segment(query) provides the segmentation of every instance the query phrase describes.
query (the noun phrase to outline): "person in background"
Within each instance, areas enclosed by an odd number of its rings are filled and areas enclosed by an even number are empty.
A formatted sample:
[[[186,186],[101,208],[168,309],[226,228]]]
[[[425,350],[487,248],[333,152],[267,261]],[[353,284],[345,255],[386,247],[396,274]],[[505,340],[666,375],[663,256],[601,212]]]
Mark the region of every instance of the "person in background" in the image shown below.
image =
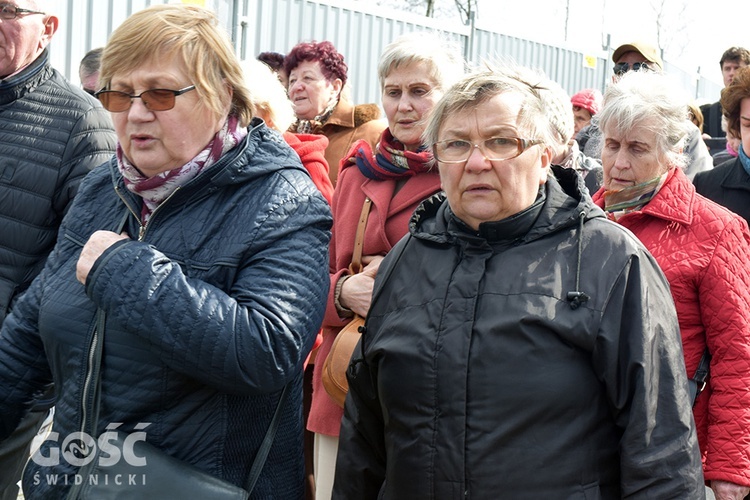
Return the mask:
[[[328,174],[329,168],[324,155],[329,140],[324,136],[312,134],[300,134],[289,132],[289,128],[296,120],[293,107],[281,83],[268,65],[256,60],[247,60],[242,62],[243,71],[250,96],[254,114],[264,120],[269,128],[282,134],[284,139],[297,153],[317,188],[330,204],[332,200],[334,190]]]
[[[559,142],[552,146],[556,155],[551,159],[553,164],[574,169],[583,179],[589,194],[596,192],[602,184],[602,167],[598,161],[583,154],[577,141],[574,137],[576,122],[576,104],[573,105],[573,113],[570,112],[569,102],[577,102],[583,106],[588,106],[595,109],[594,114],[598,112],[601,96],[599,92],[599,101],[587,103],[585,97],[578,94],[571,99],[566,92],[558,83],[548,79],[546,86],[537,90],[547,112],[549,120],[555,132],[555,137]],[[531,72],[527,77],[528,80],[535,79]],[[597,96],[592,92],[589,97],[593,99]],[[518,68],[519,73],[524,68]]]
[[[254,60],[248,60],[243,63],[243,69],[250,94],[255,115],[263,119],[270,128],[282,134],[285,141],[296,151],[316,186],[330,205],[334,191],[328,174],[329,168],[324,155],[329,140],[324,135],[294,133],[287,130],[296,119],[293,108],[284,88],[269,66]],[[305,499],[315,500],[315,483],[313,462],[314,450],[314,434],[306,429],[312,398],[313,364],[309,364],[322,342],[322,333],[319,331],[304,370],[303,391],[304,454],[305,458]]]
[[[731,84],[735,75],[740,68],[750,65],[750,51],[742,47],[730,47],[723,53],[719,62],[725,89]],[[726,132],[721,129],[721,120],[723,113],[720,101],[701,106],[701,111],[704,116],[704,122],[703,133],[710,137],[715,138],[724,137]],[[711,151],[712,154],[717,151]]]
[[[77,191],[80,181],[89,171],[109,158],[114,151],[116,139],[108,113],[79,87],[71,84],[50,65],[49,46],[60,24],[54,1],[34,0],[18,0],[3,4],[0,10],[0,104],[3,118],[0,122],[0,264],[0,327],[15,304],[41,270],[54,244],[57,231]],[[0,445],[0,500],[16,499],[21,472],[29,454],[30,444],[48,413],[53,395],[50,389],[45,389],[38,402],[27,408],[15,434]]]
[[[683,170],[686,157],[682,154],[688,99],[662,75],[651,72],[632,72],[605,91],[604,105],[598,116],[604,139],[602,154],[604,185],[594,196],[594,202],[605,210],[608,217],[632,231],[653,255],[666,275],[677,310],[687,377],[700,389],[704,371],[708,368],[707,384],[702,392],[698,389],[693,409],[706,479],[718,500],[742,500],[750,491],[750,332],[750,236],[747,223],[738,216],[698,194]]]
[[[570,99],[574,116],[574,131],[576,135],[585,127],[589,125],[593,116],[599,111],[601,105],[602,95],[598,89],[591,88],[582,90],[575,94]]]
[[[345,405],[333,497],[337,499],[414,498],[592,498],[611,500],[626,498],[703,498],[704,488],[675,311],[667,283],[656,262],[630,232],[608,221],[587,195],[582,181],[573,170],[551,165],[557,138],[540,95],[550,84],[542,75],[530,81],[512,68],[489,68],[469,75],[449,89],[433,111],[423,136],[435,156],[444,192],[425,201],[410,220],[409,233],[389,253],[380,266],[365,327],[347,374],[350,388]]]
[[[728,161],[738,157],[740,144],[741,144],[741,138],[734,135],[732,131],[728,129],[727,120],[726,116],[722,116],[722,128],[726,135],[726,143],[724,149],[720,150],[713,155],[714,163],[715,167],[720,165]],[[695,177],[693,180],[695,185]]]
[[[88,51],[81,60],[79,66],[79,76],[83,90],[93,96],[98,89],[97,84],[100,70],[101,54],[104,48],[100,47]]]
[[[646,71],[663,73],[663,62],[655,46],[645,42],[637,41],[619,46],[613,53],[614,70],[613,84],[630,71]],[[686,116],[686,125],[687,136],[684,146],[684,150],[689,159],[684,171],[691,180],[696,173],[713,169],[713,160],[705,143],[702,138],[701,132]],[[590,137],[584,149],[585,155],[601,159],[602,140],[600,128],[597,123],[596,127],[592,126],[589,132]],[[592,121],[596,124],[596,118]]]
[[[276,75],[285,90],[288,84],[288,79],[284,69],[284,54],[278,53],[279,52],[265,51],[267,52],[262,52],[257,56],[257,60],[263,63],[271,69]]]
[[[348,68],[343,57],[329,41],[315,42],[300,42],[293,47],[285,57],[284,70],[288,77],[288,95],[293,104],[297,120],[290,130],[297,133],[309,133],[325,135],[330,140],[325,155],[330,168],[329,173],[331,181],[335,187],[340,162],[356,140],[364,139],[374,148],[386,124],[380,119],[380,108],[375,104],[353,105],[347,88]]]
[[[736,147],[737,155],[720,164],[714,170],[696,175],[693,181],[697,192],[716,202],[741,216],[750,224],[750,160],[747,153],[750,149],[750,66],[738,70],[731,84],[722,91],[720,104],[726,113],[727,143],[727,148]]]
[[[328,286],[326,259],[332,221],[329,207],[290,147],[258,119],[253,119],[251,102],[233,46],[213,11],[190,4],[161,4],[134,13],[113,32],[103,53],[98,98],[111,114],[118,141],[115,155],[87,175],[61,226],[55,247],[41,274],[17,302],[0,333],[0,441],[16,426],[35,392],[54,380],[56,393],[53,430],[64,440],[82,433],[97,439],[114,424],[124,434],[141,428],[154,453],[173,457],[183,468],[212,475],[216,482],[245,487],[253,461],[278,407],[277,429],[252,497],[302,498],[303,487],[301,371],[322,320]],[[79,498],[82,481],[100,461],[36,460],[28,461],[23,480],[25,498]],[[133,487],[147,487],[162,480],[147,468]],[[38,456],[49,458],[59,444],[49,438],[42,445]],[[115,483],[98,484],[103,488],[132,485]]]
[[[691,100],[688,104],[688,116],[690,121],[702,132],[704,125],[704,117],[702,112],[700,108],[694,100]]]
[[[369,308],[373,285],[381,260],[407,231],[409,218],[421,201],[440,191],[440,179],[432,165],[432,155],[423,145],[421,136],[430,112],[447,87],[463,73],[464,63],[457,49],[437,36],[421,32],[401,36],[387,45],[379,57],[378,70],[383,106],[388,122],[374,150],[366,140],[357,141],[342,162],[339,180],[334,193],[333,210],[334,224],[330,249],[330,274],[331,284],[324,323],[323,342],[317,356],[322,361],[327,356],[338,333],[355,313],[365,317]],[[315,433],[316,500],[330,499],[334,475],[342,410],[327,394],[322,383],[322,362],[315,364],[312,406],[307,428]],[[366,197],[372,201],[366,227],[362,254],[365,267],[362,273],[351,275],[348,268],[353,256],[356,229]]]

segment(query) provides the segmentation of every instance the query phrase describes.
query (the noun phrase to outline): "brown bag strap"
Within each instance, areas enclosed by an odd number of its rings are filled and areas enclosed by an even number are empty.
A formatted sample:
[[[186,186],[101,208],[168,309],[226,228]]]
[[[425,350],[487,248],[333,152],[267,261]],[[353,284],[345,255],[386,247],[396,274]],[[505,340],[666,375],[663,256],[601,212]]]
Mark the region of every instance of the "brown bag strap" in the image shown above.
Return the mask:
[[[360,273],[363,269],[362,258],[365,230],[372,202],[370,198],[366,196],[359,220],[356,233],[352,259],[349,269],[352,274]]]

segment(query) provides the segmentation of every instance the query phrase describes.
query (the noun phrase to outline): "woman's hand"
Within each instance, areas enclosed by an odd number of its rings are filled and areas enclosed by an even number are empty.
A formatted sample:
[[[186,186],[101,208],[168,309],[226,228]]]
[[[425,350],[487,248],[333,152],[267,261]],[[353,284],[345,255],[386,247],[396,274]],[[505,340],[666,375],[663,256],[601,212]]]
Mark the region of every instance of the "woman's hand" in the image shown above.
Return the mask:
[[[363,317],[367,315],[371,304],[374,281],[376,275],[380,264],[383,260],[383,256],[375,255],[377,256],[363,256],[362,261],[365,266],[362,272],[349,277],[343,284],[339,298],[339,303],[344,307]]]
[[[713,480],[711,483],[711,487],[714,492],[716,500],[743,500],[750,492],[750,488],[725,481]]]
[[[95,262],[102,254],[105,250],[118,241],[130,238],[126,233],[119,234],[109,231],[100,230],[93,233],[83,248],[76,267],[76,278],[84,285],[88,275]]]

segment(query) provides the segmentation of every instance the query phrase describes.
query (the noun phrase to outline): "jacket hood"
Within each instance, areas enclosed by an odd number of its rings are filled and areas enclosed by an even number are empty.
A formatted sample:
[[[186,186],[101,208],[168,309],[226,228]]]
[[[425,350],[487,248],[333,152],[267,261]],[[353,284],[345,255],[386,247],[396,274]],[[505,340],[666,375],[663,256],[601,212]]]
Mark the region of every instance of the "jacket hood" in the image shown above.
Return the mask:
[[[586,220],[597,217],[605,217],[604,212],[593,203],[586,189],[584,181],[574,170],[553,165],[544,188],[544,200],[536,219],[525,234],[520,237],[520,241],[530,241],[579,223],[582,217]],[[457,220],[449,206],[444,193],[440,192],[425,200],[416,210],[409,223],[409,230],[412,235],[418,238],[444,244],[453,242],[457,237],[478,236],[491,240],[501,239],[501,232],[492,230],[499,225],[507,225],[509,219],[495,222],[480,223],[479,232],[475,232],[461,223],[455,224]]]

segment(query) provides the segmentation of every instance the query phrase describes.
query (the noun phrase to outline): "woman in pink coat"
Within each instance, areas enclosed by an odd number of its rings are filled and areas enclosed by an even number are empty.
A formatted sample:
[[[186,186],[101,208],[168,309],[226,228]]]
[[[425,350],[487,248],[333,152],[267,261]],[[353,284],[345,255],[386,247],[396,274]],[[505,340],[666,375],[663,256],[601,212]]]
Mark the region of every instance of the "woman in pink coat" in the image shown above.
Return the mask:
[[[680,167],[684,164],[682,145],[685,135],[686,103],[662,75],[649,72],[630,72],[606,91],[603,110],[598,114],[604,140],[602,154],[604,185],[594,196],[594,201],[605,210],[609,218],[630,229],[653,254],[668,279],[677,310],[688,379],[695,379],[704,352],[710,355],[709,373],[705,389],[697,395],[693,409],[703,460],[705,478],[719,500],[744,498],[750,491],[750,238],[746,221],[698,194]]]
[[[330,251],[331,284],[323,327],[323,342],[317,354],[313,382],[313,398],[307,426],[315,435],[315,464],[316,500],[330,499],[333,481],[340,423],[343,411],[327,394],[322,384],[322,367],[337,333],[356,313],[364,317],[369,309],[374,279],[382,258],[407,231],[408,222],[413,212],[422,200],[440,191],[440,182],[437,169],[432,167],[432,157],[422,145],[421,138],[427,116],[448,85],[464,72],[461,56],[436,37],[423,33],[402,36],[386,47],[379,60],[378,71],[382,93],[382,102],[389,124],[374,151],[366,141],[357,141],[341,163],[332,206],[334,221]],[[364,238],[363,255],[364,272],[349,276],[348,267],[351,262],[357,226],[366,196],[372,201]]]

